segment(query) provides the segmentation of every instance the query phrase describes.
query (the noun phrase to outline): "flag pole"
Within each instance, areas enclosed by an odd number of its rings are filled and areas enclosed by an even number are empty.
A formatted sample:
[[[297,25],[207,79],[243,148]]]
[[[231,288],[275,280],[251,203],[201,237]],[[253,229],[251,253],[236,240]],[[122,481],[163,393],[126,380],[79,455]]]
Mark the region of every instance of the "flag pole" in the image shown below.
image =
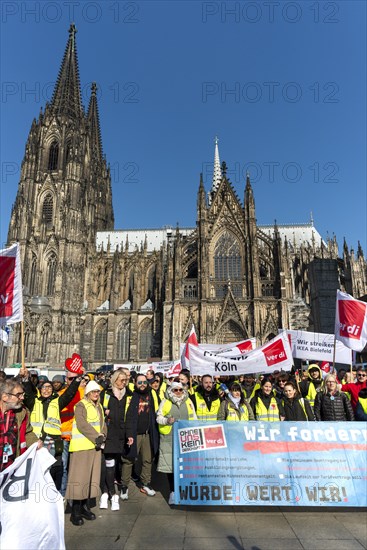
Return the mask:
[[[336,334],[334,334],[334,341],[333,358],[333,368],[335,371],[335,367],[336,351]]]
[[[21,323],[21,364],[23,372],[24,372],[25,366],[25,351],[24,332],[24,322],[22,318]]]

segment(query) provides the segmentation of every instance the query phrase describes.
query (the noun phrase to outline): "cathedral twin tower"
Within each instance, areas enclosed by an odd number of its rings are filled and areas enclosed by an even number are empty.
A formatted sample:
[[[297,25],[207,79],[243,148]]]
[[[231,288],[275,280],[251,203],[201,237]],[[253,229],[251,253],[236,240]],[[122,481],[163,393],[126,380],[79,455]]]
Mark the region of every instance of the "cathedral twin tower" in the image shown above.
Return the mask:
[[[153,358],[171,359],[179,356],[179,343],[185,339],[193,322],[202,342],[229,342],[255,336],[259,344],[276,334],[279,328],[313,328],[323,332],[330,330],[322,322],[317,306],[311,311],[312,293],[317,293],[319,274],[326,270],[334,281],[330,292],[335,298],[335,288],[341,286],[357,297],[367,293],[366,264],[360,247],[356,256],[344,246],[343,278],[341,282],[336,240],[324,243],[312,223],[289,226],[256,226],[254,193],[248,176],[242,205],[226,175],[224,163],[220,165],[217,141],[215,147],[213,186],[207,195],[201,178],[197,200],[197,223],[195,228],[114,230],[110,169],[103,154],[97,100],[97,88],[93,83],[87,113],[82,105],[76,46],[76,28],[72,25],[52,99],[32,124],[26,144],[19,185],[9,227],[8,244],[20,242],[23,283],[30,296],[46,296],[51,304],[50,312],[43,314],[32,313],[25,306],[25,351],[27,364],[62,366],[66,357],[77,351],[90,368],[106,363],[131,363],[146,362]],[[8,351],[8,365],[20,358],[19,334],[15,333],[14,344]]]

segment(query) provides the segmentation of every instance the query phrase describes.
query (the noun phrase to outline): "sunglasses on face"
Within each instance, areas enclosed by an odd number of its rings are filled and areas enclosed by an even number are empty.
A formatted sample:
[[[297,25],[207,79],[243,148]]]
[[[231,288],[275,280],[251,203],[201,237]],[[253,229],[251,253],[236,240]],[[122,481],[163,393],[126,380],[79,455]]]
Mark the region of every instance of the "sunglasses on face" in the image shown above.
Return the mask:
[[[357,376],[359,377],[363,377],[363,378],[367,376],[366,374],[362,373],[358,373]]]
[[[146,385],[149,383],[146,381],[137,381],[137,385]]]
[[[174,393],[182,393],[183,391],[183,389],[176,388],[172,390]]]

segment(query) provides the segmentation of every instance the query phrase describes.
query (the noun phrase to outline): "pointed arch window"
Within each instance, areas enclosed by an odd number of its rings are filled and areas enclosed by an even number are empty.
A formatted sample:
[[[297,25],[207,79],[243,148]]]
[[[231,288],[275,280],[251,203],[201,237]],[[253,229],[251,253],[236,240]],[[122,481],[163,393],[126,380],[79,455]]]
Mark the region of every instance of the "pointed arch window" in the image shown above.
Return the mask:
[[[57,260],[56,256],[53,252],[49,257],[47,263],[47,278],[46,295],[49,296],[53,294],[54,293],[55,281],[56,278]]]
[[[95,361],[105,361],[107,353],[107,321],[101,321],[96,327],[95,332],[94,353],[94,357]]]
[[[146,300],[150,300],[154,303],[155,292],[156,284],[156,269],[154,265],[149,271],[148,273],[147,282],[147,293]]]
[[[29,291],[30,295],[32,295],[36,293],[36,284],[37,264],[37,259],[35,255],[33,253],[32,257],[30,273],[29,284]]]
[[[42,360],[46,360],[47,356],[47,352],[49,333],[49,324],[44,324],[41,331],[40,350],[40,359]]]
[[[243,275],[241,254],[240,253],[240,244],[233,234],[227,231],[225,231],[220,237],[217,242],[214,251],[214,266],[215,278],[217,282],[216,287],[216,297],[222,297],[226,294],[228,281],[234,282],[237,281],[241,281]],[[231,286],[233,294],[236,296],[242,296],[242,288],[240,284],[232,284]]]
[[[128,360],[130,353],[130,322],[126,320],[121,323],[118,330],[117,339],[117,359],[122,360]]]
[[[53,216],[53,199],[52,195],[48,194],[45,198],[43,202],[42,211],[42,217],[43,223],[44,223],[48,226],[52,226]]]
[[[131,303],[131,309],[133,309],[134,303],[134,273],[132,269],[129,279],[128,296],[128,298]]]
[[[151,319],[147,319],[142,322],[141,327],[139,333],[139,359],[147,359],[151,357],[152,337],[153,325]]]
[[[226,323],[221,326],[217,338],[218,343],[222,343],[237,342],[246,338],[244,331],[237,322],[230,318]]]
[[[48,169],[49,171],[53,171],[57,170],[58,166],[59,149],[59,145],[57,141],[55,139],[50,145],[48,161]]]

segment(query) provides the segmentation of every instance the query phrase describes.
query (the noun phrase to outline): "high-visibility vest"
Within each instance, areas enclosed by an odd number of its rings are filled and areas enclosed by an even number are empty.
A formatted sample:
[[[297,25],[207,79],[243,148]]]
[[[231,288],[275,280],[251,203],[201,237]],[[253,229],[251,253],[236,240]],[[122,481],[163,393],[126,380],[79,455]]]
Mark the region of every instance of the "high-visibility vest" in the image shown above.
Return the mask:
[[[185,402],[187,408],[188,414],[188,420],[191,421],[195,419],[195,412],[194,407],[192,401],[188,398]],[[167,416],[170,412],[172,407],[172,402],[168,400],[163,400],[163,406],[161,412],[163,416]],[[158,430],[162,435],[166,435],[170,433],[172,429],[172,425],[158,425]]]
[[[44,418],[43,411],[43,404],[37,397],[30,417],[30,422],[37,437],[41,437],[42,431],[50,435],[61,435],[61,424],[59,408],[59,399],[57,398],[53,399],[49,404],[47,408],[46,419]]]
[[[221,402],[219,398],[212,401],[211,409],[209,410],[205,401],[203,397],[197,392],[195,392],[196,406],[196,412],[198,420],[203,421],[216,421],[220,407]]]
[[[359,404],[360,403],[365,414],[367,414],[367,398],[363,398],[359,397],[358,400]]]
[[[228,404],[227,404],[226,408],[227,412],[226,417],[226,421],[248,421],[249,419],[249,413],[248,409],[245,404],[239,407],[240,415],[240,417],[238,414],[235,409]]]
[[[92,403],[84,398],[80,401],[86,409],[87,413],[87,422],[95,429],[96,433],[96,438],[102,431],[104,423],[103,419],[104,417],[102,405],[100,403],[97,407]],[[71,452],[94,449],[96,444],[86,437],[78,430],[76,422],[75,417],[74,418],[72,428],[72,437],[70,443],[69,451]],[[100,418],[99,410],[102,413]],[[102,423],[100,422],[102,417]]]
[[[158,398],[157,393],[156,391],[152,389],[151,392],[153,400],[154,411],[156,412],[158,410],[159,406]],[[132,395],[128,395],[126,399],[125,412],[125,420],[126,418],[126,414],[132,398]]]
[[[316,389],[313,383],[311,382],[309,383],[308,394],[307,392],[306,398],[309,402],[312,408],[314,407],[314,404],[317,393]]]
[[[84,394],[84,389],[79,387],[77,392],[71,401],[67,406],[62,409],[60,413],[61,425],[62,438],[70,441],[71,437],[72,427],[74,416],[74,409],[76,404],[83,398]],[[59,392],[59,397],[65,392],[67,388],[65,388]]]
[[[268,410],[259,396],[256,403],[255,412],[257,421],[263,421],[276,422],[280,420],[279,414],[279,410],[278,405],[276,400],[273,396],[270,401],[269,409]]]

